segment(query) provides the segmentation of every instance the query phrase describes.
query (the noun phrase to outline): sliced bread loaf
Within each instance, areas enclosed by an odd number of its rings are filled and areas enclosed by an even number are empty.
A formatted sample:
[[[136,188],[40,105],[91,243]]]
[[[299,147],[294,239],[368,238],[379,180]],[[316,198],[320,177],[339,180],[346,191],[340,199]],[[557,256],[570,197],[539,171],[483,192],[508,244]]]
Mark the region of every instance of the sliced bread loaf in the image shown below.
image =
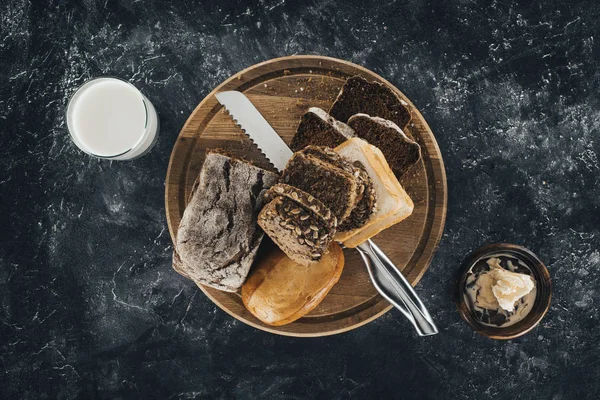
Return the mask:
[[[353,248],[390,226],[408,217],[412,213],[414,206],[413,202],[395,177],[381,151],[376,147],[359,138],[352,138],[339,146],[334,150],[343,157],[354,162],[358,161],[362,164],[371,179],[377,199],[377,206],[367,222],[358,228],[336,234],[335,240],[342,242],[348,247]]]
[[[325,204],[308,193],[300,189],[284,183],[278,183],[268,190],[265,195],[265,201],[269,202],[275,198],[281,196],[289,198],[302,204],[319,218],[326,222],[327,228],[331,230],[336,229],[338,225],[337,218]]]
[[[317,158],[324,162],[332,164],[354,175],[357,181],[357,201],[349,216],[339,225],[338,230],[340,232],[346,231],[360,227],[368,220],[376,205],[376,195],[373,189],[372,182],[363,165],[358,160],[352,163],[342,157],[332,149],[318,146],[308,146],[302,151],[306,154]]]
[[[409,169],[419,161],[421,157],[421,148],[416,142],[406,136],[406,135],[394,122],[378,117],[372,117],[366,114],[355,114],[348,120],[348,124],[355,130],[357,136],[365,140],[380,149],[384,155],[390,167],[398,179]]]
[[[370,82],[360,76],[356,76],[348,79],[342,88],[337,98],[328,113],[334,118],[345,123],[346,123],[352,115],[363,113],[373,116],[377,116],[392,121],[403,130],[410,121],[412,117],[407,103],[388,87],[386,85],[376,82]]]
[[[353,130],[348,125],[333,118],[320,108],[312,107],[302,116],[295,135],[293,138],[290,146],[293,151],[298,151],[304,149],[307,145],[325,146],[333,148],[342,143],[347,139],[354,136]]]

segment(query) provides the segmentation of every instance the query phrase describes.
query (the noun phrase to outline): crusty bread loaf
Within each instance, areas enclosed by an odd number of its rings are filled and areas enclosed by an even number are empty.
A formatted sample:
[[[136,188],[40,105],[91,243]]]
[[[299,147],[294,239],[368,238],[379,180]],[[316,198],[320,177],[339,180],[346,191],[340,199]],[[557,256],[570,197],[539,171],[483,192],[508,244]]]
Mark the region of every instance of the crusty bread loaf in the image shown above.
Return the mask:
[[[335,239],[348,247],[353,248],[390,226],[408,217],[413,212],[414,204],[394,175],[381,151],[376,147],[359,138],[352,138],[339,146],[334,150],[343,157],[352,161],[357,161],[361,163],[370,177],[377,197],[377,206],[371,217],[363,226],[349,231],[337,233]]]
[[[220,290],[235,292],[240,288],[247,275],[263,236],[263,232],[258,228],[257,217],[264,203],[263,192],[278,181],[278,175],[242,161],[217,152],[208,152],[193,192],[179,225],[173,260],[173,265],[176,271],[200,284],[207,285]]]
[[[279,184],[270,189],[266,197],[272,199],[261,211],[258,218],[258,224],[280,249],[286,253],[289,258],[302,265],[310,265],[319,261],[332,241],[336,231],[336,218],[330,210],[319,200],[297,188],[283,184]]]
[[[421,149],[419,145],[408,137],[394,122],[377,117],[372,117],[366,114],[356,114],[349,118],[348,123],[356,132],[356,136],[361,138],[380,149],[384,155],[390,167],[398,179],[409,169],[421,159]]]
[[[337,98],[328,113],[337,120],[347,123],[350,117],[355,114],[362,113],[383,118],[392,121],[402,129],[409,123],[412,117],[407,103],[388,87],[386,85],[376,82],[370,82],[359,76],[355,76],[348,79],[342,88]]]
[[[328,251],[318,263],[308,266],[304,266],[296,263],[280,251],[276,250],[260,261],[253,268],[241,291],[242,300],[246,308],[263,323],[274,326],[279,326],[293,322],[313,310],[323,299],[339,279],[342,273],[344,265],[344,255],[339,245],[333,241],[329,247]]]
[[[340,121],[337,121],[320,108],[312,107],[303,115],[297,128],[296,134],[293,138],[290,146],[293,151],[298,151],[310,145],[323,146],[333,148],[342,143],[347,139],[354,136],[353,130],[347,125]]]

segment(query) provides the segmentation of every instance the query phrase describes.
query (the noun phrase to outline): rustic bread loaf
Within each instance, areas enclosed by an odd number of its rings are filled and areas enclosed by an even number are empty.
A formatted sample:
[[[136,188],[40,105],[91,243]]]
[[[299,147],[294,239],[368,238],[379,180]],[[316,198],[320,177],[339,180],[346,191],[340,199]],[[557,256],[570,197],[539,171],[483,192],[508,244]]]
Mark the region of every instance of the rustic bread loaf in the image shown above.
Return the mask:
[[[357,136],[365,140],[380,149],[384,155],[390,167],[398,179],[409,169],[421,159],[421,148],[416,142],[408,138],[405,134],[396,124],[391,121],[376,117],[372,117],[366,114],[356,114],[349,118],[348,123],[355,131]]]
[[[174,268],[183,275],[201,284],[225,291],[235,292],[240,288],[247,275],[263,236],[263,232],[257,227],[257,217],[264,203],[264,191],[276,183],[278,179],[278,175],[242,161],[217,152],[208,152],[190,200],[185,210],[178,229],[174,255]]]
[[[388,87],[386,85],[376,82],[370,82],[359,76],[355,76],[348,79],[342,88],[337,98],[328,113],[334,118],[345,123],[346,123],[352,115],[363,113],[373,116],[377,116],[392,121],[402,129],[409,123],[412,117],[407,103]]]
[[[289,258],[302,265],[308,265],[319,261],[333,239],[336,231],[337,220],[335,216],[322,202],[310,195],[298,189],[287,185],[280,184],[273,187],[268,193],[267,198],[272,199],[261,211],[258,218],[258,224],[280,249],[286,253]]]
[[[276,250],[258,262],[242,287],[241,294],[244,306],[255,316],[264,323],[273,326],[279,326],[293,322],[313,310],[325,297],[330,290],[340,278],[344,265],[344,253],[338,244],[333,242],[324,256],[319,262],[308,266],[298,264],[281,252]]]
[[[312,106],[302,117],[297,128],[296,134],[293,138],[290,146],[293,151],[299,151],[309,145],[326,146],[332,148],[342,143],[347,139],[354,136],[352,129],[342,122],[336,120],[330,116],[323,110]]]

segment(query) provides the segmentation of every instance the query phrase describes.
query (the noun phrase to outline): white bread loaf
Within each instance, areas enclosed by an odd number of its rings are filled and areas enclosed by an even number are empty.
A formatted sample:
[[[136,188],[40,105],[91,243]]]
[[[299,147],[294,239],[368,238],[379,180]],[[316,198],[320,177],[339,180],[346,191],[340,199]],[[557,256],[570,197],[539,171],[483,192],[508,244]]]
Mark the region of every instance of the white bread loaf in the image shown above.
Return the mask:
[[[359,228],[345,232],[340,232],[336,234],[335,240],[339,241],[349,248],[355,247],[387,228],[403,220],[412,214],[414,204],[391,170],[382,152],[376,147],[359,138],[352,138],[335,148],[336,152],[351,162],[359,161],[365,168],[372,181],[376,194],[377,208],[366,223]]]

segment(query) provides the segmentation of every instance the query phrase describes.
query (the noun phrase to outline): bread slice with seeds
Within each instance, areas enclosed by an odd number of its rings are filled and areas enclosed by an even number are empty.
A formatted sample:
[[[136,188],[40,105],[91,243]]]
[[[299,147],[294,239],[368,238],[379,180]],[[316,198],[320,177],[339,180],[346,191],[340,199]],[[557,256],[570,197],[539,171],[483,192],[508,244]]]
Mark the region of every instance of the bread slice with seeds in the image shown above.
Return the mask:
[[[403,129],[406,127],[412,118],[408,104],[386,85],[376,82],[370,82],[360,76],[356,76],[348,79],[342,88],[337,98],[329,111],[330,115],[337,120],[347,123],[351,116],[360,113],[364,113],[371,116],[375,116],[390,120]]]
[[[266,197],[269,202],[261,211],[258,218],[258,224],[263,230],[288,257],[299,264],[306,265],[317,263],[327,250],[336,232],[337,220],[335,216],[327,206],[311,195],[297,188],[283,184],[278,184],[269,190]]]
[[[356,160],[352,164],[354,168],[358,171],[358,178],[361,189],[361,195],[350,215],[338,228],[338,232],[345,232],[357,229],[363,226],[377,210],[377,194],[374,188],[372,180],[368,174],[365,167],[360,161]]]
[[[358,228],[364,224],[370,217],[376,208],[376,194],[371,180],[363,165],[358,161],[350,162],[342,157],[332,149],[323,147],[313,146],[308,146],[302,151],[306,154],[317,158],[324,162],[332,164],[354,175],[357,180],[357,201],[349,216],[339,225],[338,231],[343,232]]]
[[[337,228],[338,224],[337,218],[325,204],[308,193],[290,185],[283,183],[278,183],[269,189],[265,194],[265,201],[269,202],[276,197],[283,196],[291,199],[300,203],[326,222],[329,229],[333,229]]]

